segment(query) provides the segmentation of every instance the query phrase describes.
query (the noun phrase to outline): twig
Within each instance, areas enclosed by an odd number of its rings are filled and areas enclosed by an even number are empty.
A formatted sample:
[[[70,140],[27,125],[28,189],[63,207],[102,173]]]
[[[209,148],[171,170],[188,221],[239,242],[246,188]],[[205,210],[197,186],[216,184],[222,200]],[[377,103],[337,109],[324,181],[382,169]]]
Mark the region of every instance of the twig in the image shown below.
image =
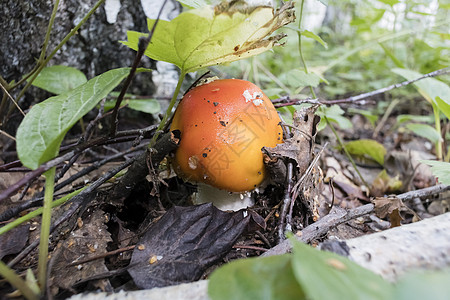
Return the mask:
[[[0,195],[0,201],[4,200],[9,197],[16,192],[23,186],[33,179],[41,175],[48,170],[53,167],[57,166],[65,161],[69,159],[73,156],[75,152],[71,151],[62,156],[54,159],[42,165],[36,169],[28,173],[21,179],[9,187],[4,191]]]
[[[417,190],[413,191],[411,191],[395,196],[405,202],[411,200],[415,198],[422,198],[429,197],[429,196],[442,193],[442,192],[450,190],[450,185],[440,184],[434,186]]]
[[[45,60],[41,62],[41,63],[37,69],[32,75],[27,82],[25,86],[21,91],[17,97],[17,100],[20,100],[25,93],[42,70],[53,57],[63,46],[72,36],[76,34],[78,30],[90,17],[103,3],[106,0],[98,0],[94,6],[86,15],[64,38],[55,48],[49,55],[45,57]],[[19,84],[15,84],[12,88],[14,88]]]
[[[304,243],[308,243],[324,235],[331,229],[352,219],[368,214],[372,212],[374,208],[374,204],[366,204],[366,205],[358,207],[354,209],[347,211],[341,208],[336,207],[327,215],[322,218],[318,221],[304,228],[300,233],[300,235],[296,235],[296,238],[300,241]],[[283,254],[289,252],[292,248],[291,244],[289,240],[285,240],[274,247],[270,249],[265,253],[261,256],[267,256]]]
[[[81,207],[85,207],[93,195],[93,192],[104,183],[122,170],[128,167],[138,160],[142,156],[138,155],[125,162],[121,165],[107,172],[92,184],[68,201],[71,204],[68,209],[64,212],[62,216],[53,223],[50,229],[50,234],[59,226],[68,219]],[[167,139],[163,138],[174,133],[169,132],[159,140],[154,148],[159,150],[157,154],[152,156],[152,163],[156,165],[174,148],[167,146]],[[26,256],[39,244],[39,240],[36,240],[32,243],[10,262],[7,266],[12,267]]]
[[[325,115],[324,117],[325,121],[332,131],[336,138],[340,147],[342,148],[345,154],[349,160],[359,177],[362,183],[369,189],[370,189],[370,187],[363,177],[358,168],[354,160],[340,137],[337,132],[333,125],[328,119]]]
[[[328,142],[326,142],[314,158],[312,162],[309,165],[306,171],[295,185],[293,189],[292,201],[296,201],[295,200],[298,196],[300,188],[301,188],[302,184],[306,178],[309,175],[316,164],[318,160],[322,154],[324,150],[328,145]],[[292,216],[293,207],[293,203],[291,203],[290,213]]]
[[[100,254],[93,257],[89,257],[85,259],[77,261],[75,261],[67,265],[66,267],[69,267],[84,264],[92,261],[121,253],[132,250],[135,248],[135,245],[131,245],[133,246],[130,246],[118,249]]]
[[[233,245],[232,248],[237,249],[246,249],[260,251],[264,252],[268,251],[268,249],[256,246],[246,245]]]
[[[296,238],[303,243],[308,243],[326,234],[331,229],[352,219],[372,213],[374,209],[374,204],[367,204],[347,211],[338,207],[334,207],[330,213],[322,218],[318,221],[308,226],[300,232],[300,235],[296,235]],[[422,198],[437,194],[450,190],[450,185],[444,185],[443,184],[397,195],[395,196],[405,202],[414,198]],[[288,240],[285,241],[270,249],[261,256],[267,256],[283,254],[288,252],[293,248]]]
[[[157,24],[161,16],[163,9],[167,2],[167,0],[165,0],[162,5],[160,9],[157,17],[150,32],[147,37],[139,38],[138,49],[134,61],[129,74],[125,81],[125,82],[118,97],[112,114],[112,120],[113,120],[110,132],[110,136],[113,137],[115,136],[117,130],[118,120],[118,110],[136,72],[136,70],[150,42],[154,33]]]
[[[100,104],[100,107],[97,115],[94,120],[91,120],[86,128],[84,135],[80,137],[77,143],[77,145],[81,144],[84,141],[88,140],[89,136],[94,128],[96,123],[101,119],[104,111],[104,107],[105,99],[103,99]],[[75,162],[81,155],[83,152],[81,151],[77,153],[69,160],[70,161],[66,164],[65,164],[55,177],[55,182],[58,182],[71,167]]]
[[[281,212],[279,221],[278,230],[278,239],[280,244],[284,239],[285,241],[285,231],[287,226],[292,224],[291,223],[291,215],[287,215],[288,208],[291,202],[291,193],[293,185],[292,176],[293,178],[293,164],[294,163],[290,162],[287,164],[287,173],[286,177],[287,185],[283,199]]]
[[[371,92],[365,93],[347,98],[335,100],[324,100],[320,102],[323,104],[329,105],[334,104],[350,103],[360,101],[364,99],[378,95],[394,89],[402,87],[423,79],[427,78],[434,77],[450,73],[450,66],[445,68],[441,69],[431,72],[419,77],[412,80],[408,80],[403,82],[391,85],[387,87],[376,90]]]
[[[16,100],[12,97],[6,88],[6,87],[3,86],[3,83],[2,85],[0,81],[0,86],[1,88],[4,92],[11,100],[15,105],[19,111],[20,111],[23,116],[25,116],[25,114],[18,104]]]
[[[310,99],[291,99],[290,96],[285,96],[278,99],[271,100],[276,108],[287,106],[296,105],[306,103],[320,105],[329,105],[338,104],[353,103],[358,102],[377,95],[382,94],[391,90],[402,87],[423,79],[444,75],[450,73],[450,67],[446,67],[423,75],[423,76],[410,80],[388,86],[371,92],[365,93],[347,98],[341,99],[332,100]]]
[[[136,158],[134,158],[127,161],[121,165],[113,169],[106,173],[98,179],[91,185],[70,200],[69,200],[72,204],[64,214],[58,219],[53,223],[50,229],[50,234],[60,225],[65,221],[72,215],[86,202],[90,200],[92,192],[101,185],[134,162]],[[32,251],[39,243],[39,239],[37,239],[32,243],[13,259],[8,264],[9,268],[13,266],[20,261]]]
[[[132,136],[144,133],[147,134],[153,131],[157,127],[153,125],[143,129],[123,131],[117,134],[116,138],[110,139],[106,137],[102,137],[83,144],[78,146],[77,149],[67,153],[62,156],[52,159],[35,170],[29,172],[20,180],[11,186],[0,194],[0,201],[1,201],[9,197],[16,192],[29,181],[39,176],[52,167],[56,166],[72,157],[76,152],[81,151],[94,146],[100,146],[106,144],[125,142],[136,139]],[[0,171],[5,171],[21,164],[19,160],[0,166]],[[77,144],[74,144],[61,147],[61,151],[74,148]]]
[[[128,150],[114,155],[106,158],[100,161],[97,161],[88,167],[75,174],[69,178],[62,182],[56,185],[54,190],[57,191],[78,179],[86,175],[104,165],[109,162],[118,158],[123,157],[128,154],[138,151],[146,147],[146,145],[141,145],[141,146],[134,148]],[[42,196],[42,192],[33,197],[34,198],[29,201],[20,204],[16,206],[11,208],[0,214],[0,222],[8,220],[16,216],[21,212],[27,209],[41,205],[43,199]]]
[[[375,139],[377,138],[379,133],[384,126],[394,109],[400,101],[397,99],[396,99],[391,102],[390,103],[385,112],[383,115],[382,119],[380,121],[377,125],[372,135],[372,138]]]

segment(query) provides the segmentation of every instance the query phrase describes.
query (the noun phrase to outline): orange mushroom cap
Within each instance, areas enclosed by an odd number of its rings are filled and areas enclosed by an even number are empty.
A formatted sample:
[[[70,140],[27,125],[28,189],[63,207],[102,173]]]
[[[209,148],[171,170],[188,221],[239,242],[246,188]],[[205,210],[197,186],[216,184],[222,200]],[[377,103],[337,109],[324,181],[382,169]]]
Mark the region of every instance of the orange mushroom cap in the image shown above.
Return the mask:
[[[218,188],[233,192],[240,192],[253,190],[264,180],[265,172],[261,147],[273,147],[277,144],[282,142],[282,134],[281,121],[271,101],[257,86],[248,81],[233,79],[224,79],[210,82],[196,87],[186,93],[177,108],[174,115],[171,130],[177,129],[181,131],[181,141],[175,154],[174,167],[176,172],[186,180],[194,182],[202,182]]]

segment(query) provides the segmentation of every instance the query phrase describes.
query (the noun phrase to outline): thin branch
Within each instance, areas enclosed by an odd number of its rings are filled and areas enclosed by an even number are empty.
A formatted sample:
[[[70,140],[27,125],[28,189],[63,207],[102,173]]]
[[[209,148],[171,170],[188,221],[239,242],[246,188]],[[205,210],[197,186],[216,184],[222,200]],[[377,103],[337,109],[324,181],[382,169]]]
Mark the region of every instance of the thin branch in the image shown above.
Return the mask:
[[[64,38],[55,48],[45,59],[40,65],[28,81],[24,88],[22,89],[17,98],[19,101],[25,93],[42,70],[53,57],[71,37],[76,34],[78,30],[89,18],[104,2],[106,0],[98,0],[94,6],[87,14]],[[16,84],[13,88],[14,88],[18,85]]]
[[[80,207],[91,199],[91,193],[93,192],[100,186],[119,172],[127,167],[135,161],[135,157],[125,162],[121,165],[109,171],[102,176],[98,179],[91,185],[70,200],[68,201],[72,203],[62,216],[53,223],[50,229],[50,234],[60,225],[73,215],[78,209]],[[39,239],[37,239],[26,248],[18,255],[12,260],[8,264],[8,266],[11,267],[22,260],[25,257],[39,244]]]
[[[75,152],[71,151],[62,156],[54,159],[42,165],[36,169],[28,173],[21,179],[9,187],[4,191],[0,195],[0,201],[4,200],[12,195],[19,190],[22,186],[26,185],[29,181],[41,175],[45,172],[49,170],[50,168],[55,167],[69,159],[73,156]]]
[[[136,245],[132,245],[130,246],[129,246],[111,251],[100,254],[93,257],[89,257],[85,259],[77,261],[75,261],[67,265],[66,267],[76,266],[79,265],[99,259],[114,255],[128,251],[134,250],[135,246]]]
[[[112,118],[113,122],[110,131],[110,136],[113,137],[115,136],[117,130],[118,120],[118,110],[136,72],[136,70],[150,42],[154,33],[157,24],[161,16],[163,9],[167,2],[167,0],[165,0],[162,5],[160,9],[157,17],[150,32],[147,37],[140,38],[138,45],[138,50],[136,54],[135,59],[131,68],[128,76],[116,101],[116,103],[112,114]]]
[[[409,85],[409,84],[428,78],[436,77],[441,75],[450,74],[450,67],[446,67],[423,75],[417,78],[388,86],[371,92],[365,93],[347,98],[334,100],[308,99],[291,99],[290,96],[284,96],[280,98],[272,100],[276,108],[301,104],[306,103],[312,104],[327,105],[340,104],[360,102],[366,99],[389,91],[398,88]]]
[[[323,217],[318,221],[308,226],[297,234],[295,237],[300,241],[304,243],[308,243],[315,239],[325,235],[329,230],[341,224],[353,219],[372,213],[374,210],[374,204],[367,204],[347,211],[338,207],[334,207],[330,214]],[[415,198],[423,198],[442,193],[442,192],[450,190],[450,185],[444,185],[442,184],[414,191],[407,192],[402,194],[396,195],[396,197],[404,201],[408,201]],[[270,249],[261,256],[267,256],[283,254],[289,252],[292,248],[289,240],[285,240],[276,246]]]
[[[1,82],[0,81],[0,86],[1,88],[4,92],[11,100],[15,105],[19,111],[20,111],[23,116],[25,116],[25,114],[18,104],[16,100],[11,96],[6,87],[5,88]]]
[[[306,227],[300,232],[295,236],[298,240],[304,243],[308,243],[324,235],[331,229],[337,226],[350,220],[373,212],[374,206],[373,204],[366,204],[366,205],[358,207],[354,209],[347,211],[341,208],[336,207],[327,215],[322,218],[318,221]],[[291,244],[289,240],[284,240],[283,242],[265,252],[262,256],[267,256],[278,255],[283,254],[289,252],[292,248]]]
[[[279,220],[278,231],[278,239],[280,244],[284,239],[285,241],[285,234],[286,226],[291,224],[291,216],[288,216],[287,211],[288,213],[288,208],[291,202],[291,193],[293,185],[292,176],[293,178],[293,164],[294,163],[290,162],[287,164],[287,176],[286,174],[287,186],[284,194],[281,212]]]
[[[81,208],[79,207],[85,207],[93,197],[96,190],[99,187],[122,170],[128,167],[137,161],[142,156],[137,155],[115,168],[111,169],[93,183],[83,190],[66,203],[71,203],[71,204],[61,217],[53,223],[50,229],[50,234],[59,226],[67,220]],[[157,154],[151,157],[153,164],[157,165],[173,148],[167,146],[167,141],[164,137],[168,137],[173,135],[173,132],[168,132],[158,142],[155,146],[155,149],[161,150]],[[13,260],[9,262],[8,266],[11,267],[19,262],[25,257],[39,244],[39,240],[37,240],[32,243],[17,256]],[[131,173],[129,171],[125,174]],[[179,136],[179,133],[175,134]]]
[[[446,191],[450,190],[450,185],[441,184],[437,185],[421,189],[413,191],[411,191],[395,196],[405,202],[411,200],[415,198],[423,198],[428,197],[432,195],[439,194]]]

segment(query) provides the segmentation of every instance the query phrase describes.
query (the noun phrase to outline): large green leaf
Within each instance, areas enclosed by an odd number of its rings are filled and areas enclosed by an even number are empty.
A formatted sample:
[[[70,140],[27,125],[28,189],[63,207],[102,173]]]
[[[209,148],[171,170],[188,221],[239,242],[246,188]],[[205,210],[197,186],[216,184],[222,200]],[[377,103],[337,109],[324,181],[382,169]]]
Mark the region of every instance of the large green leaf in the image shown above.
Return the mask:
[[[69,91],[83,84],[87,81],[86,76],[82,72],[75,68],[61,65],[57,65],[53,66],[47,67],[42,70],[33,82],[33,85],[50,92],[58,95]]]
[[[375,300],[386,299],[392,295],[392,286],[387,282],[383,280],[381,276],[377,275],[353,262],[348,259],[331,252],[318,251],[310,246],[297,242],[293,242],[293,249],[294,255],[292,262],[295,276],[302,287],[308,299],[328,300],[355,299]]]
[[[258,54],[270,49],[275,46],[284,35],[270,36],[275,30],[291,22],[295,19],[292,3],[286,3],[279,11],[274,12],[273,8],[267,6],[249,7],[238,1],[231,4],[224,3],[214,7],[208,6],[183,12],[171,21],[160,20],[145,54],[153,59],[172,63],[176,65],[184,72],[191,72],[203,67],[231,62]],[[138,49],[139,38],[147,34],[128,30],[128,40],[122,43],[135,50]],[[153,26],[155,20],[148,19],[148,25],[149,31]]]
[[[445,184],[450,185],[450,163],[446,162],[427,160],[422,160],[421,162],[430,166],[433,174],[434,175],[438,178],[441,183]]]
[[[231,299],[242,300],[256,299],[275,300],[298,300],[305,299],[303,293],[294,276],[291,264],[291,255],[287,254],[286,255],[240,260],[230,263],[218,269],[211,275],[208,288],[208,294],[212,300],[227,300]]]
[[[435,128],[431,126],[426,124],[416,123],[408,123],[410,124],[406,124],[406,128],[418,135],[429,140],[430,141],[434,144],[436,144],[441,138],[440,134]]]
[[[361,140],[352,141],[345,143],[345,147],[349,153],[353,155],[362,157],[367,156],[371,158],[381,165],[384,165],[384,157],[387,151],[383,145],[374,140],[366,139],[359,139]]]
[[[425,299],[442,300],[448,300],[450,296],[450,268],[433,272],[429,271],[417,271],[402,278],[397,282],[394,295],[391,299],[410,300],[421,300]]]
[[[60,143],[69,129],[81,118],[88,112],[96,106],[96,104],[118,85],[129,73],[130,68],[121,68],[108,71],[96,77],[68,92],[60,95],[52,97],[32,107],[18,128],[16,137],[17,143],[17,153],[23,165],[32,169],[36,169],[41,164],[55,157],[59,151]]]
[[[426,78],[415,82],[414,85],[418,90],[421,95],[429,102],[437,105],[441,111],[444,111],[448,113],[450,105],[450,87],[443,82],[434,78]],[[423,74],[407,69],[396,68],[391,71],[397,74],[402,76],[408,80],[412,80],[423,76]],[[435,101],[438,96],[441,101]],[[448,118],[450,116],[446,114]]]

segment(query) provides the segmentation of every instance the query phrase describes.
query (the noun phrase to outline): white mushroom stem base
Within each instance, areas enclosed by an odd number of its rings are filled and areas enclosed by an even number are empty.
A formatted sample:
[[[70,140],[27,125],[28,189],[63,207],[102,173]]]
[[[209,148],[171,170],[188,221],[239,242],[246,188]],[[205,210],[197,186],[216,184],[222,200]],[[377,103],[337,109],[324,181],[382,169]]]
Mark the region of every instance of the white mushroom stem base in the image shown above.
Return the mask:
[[[224,211],[229,210],[235,211],[249,207],[254,205],[254,201],[248,192],[244,193],[231,193],[227,191],[218,189],[206,184],[200,183],[198,185],[198,191],[193,200],[194,204],[200,204],[210,202],[219,209]]]

